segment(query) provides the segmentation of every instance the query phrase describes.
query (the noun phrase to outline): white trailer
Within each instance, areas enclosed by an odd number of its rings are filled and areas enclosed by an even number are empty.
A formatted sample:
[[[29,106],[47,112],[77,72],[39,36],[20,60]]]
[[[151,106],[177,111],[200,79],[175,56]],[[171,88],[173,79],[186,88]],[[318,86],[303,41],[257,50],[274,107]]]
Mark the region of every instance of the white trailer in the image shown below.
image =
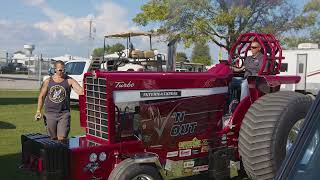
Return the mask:
[[[320,50],[318,44],[307,43],[303,43],[298,45],[298,49],[283,50],[283,56],[286,58],[282,62],[281,70],[280,75],[298,75],[302,78],[298,84],[285,84],[281,86],[281,90],[287,90],[300,92],[306,94],[311,94],[316,95],[320,89]]]

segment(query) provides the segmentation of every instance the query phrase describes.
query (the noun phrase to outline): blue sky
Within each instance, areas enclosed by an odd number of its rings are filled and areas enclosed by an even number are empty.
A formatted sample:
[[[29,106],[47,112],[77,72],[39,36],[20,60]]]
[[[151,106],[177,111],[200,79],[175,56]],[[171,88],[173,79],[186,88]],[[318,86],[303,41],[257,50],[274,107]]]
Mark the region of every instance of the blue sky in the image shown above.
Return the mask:
[[[23,49],[23,45],[29,43],[35,44],[36,48],[34,54],[42,54],[46,57],[60,56],[66,54],[87,57],[89,47],[101,47],[103,44],[103,35],[115,32],[121,32],[129,30],[145,30],[130,21],[140,10],[140,6],[146,3],[148,0],[2,0],[0,8],[0,49],[8,51],[10,53]],[[95,38],[91,46],[89,46],[88,40],[89,24],[89,19],[92,19],[94,28],[96,29]],[[293,1],[300,7],[306,2],[295,0]],[[166,44],[162,43],[158,48],[164,50]],[[217,52],[217,47],[211,47],[211,52]]]

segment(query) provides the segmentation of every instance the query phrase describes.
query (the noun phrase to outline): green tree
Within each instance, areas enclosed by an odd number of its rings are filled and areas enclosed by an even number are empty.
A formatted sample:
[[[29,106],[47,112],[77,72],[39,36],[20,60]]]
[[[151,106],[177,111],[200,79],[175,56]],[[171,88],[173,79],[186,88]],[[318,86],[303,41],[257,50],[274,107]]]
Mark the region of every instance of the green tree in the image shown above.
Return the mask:
[[[310,0],[304,7],[302,13],[305,17],[310,17],[309,21],[312,22],[312,21],[316,21],[317,22],[308,26],[303,26],[305,19],[301,18],[296,20],[296,24],[297,24],[304,30],[303,35],[297,35],[297,30],[294,30],[290,35],[292,36],[288,36],[284,39],[283,43],[288,47],[291,48],[295,48],[297,47],[299,43],[315,43],[320,44],[320,20],[319,22],[320,14],[320,0]]]
[[[111,45],[106,45],[106,54],[110,54],[121,51],[125,49],[125,46],[124,45],[120,43],[116,43],[116,44],[109,46]],[[97,57],[101,57],[104,53],[104,49],[103,47],[101,48],[95,48],[93,51],[92,56]]]
[[[107,46],[106,50],[107,54],[111,54],[112,53],[121,51],[125,49],[125,46],[124,45],[120,43],[117,43],[111,46]]]
[[[137,24],[144,26],[158,27],[157,33],[167,35],[167,39],[180,38],[187,47],[195,42],[204,41],[202,42],[211,41],[219,46],[229,50],[240,34],[246,32],[260,32],[271,33],[279,37],[293,30],[300,30],[314,25],[317,21],[317,17],[315,13],[306,13],[304,12],[298,13],[291,0],[278,0],[274,1],[266,0],[255,1],[247,0],[240,0],[236,1],[228,0],[199,0],[195,1],[185,0],[152,0],[141,6],[142,12],[138,13],[133,20]],[[315,4],[310,7],[306,5],[308,12],[314,11]],[[311,0],[317,2],[318,0]]]
[[[177,52],[176,57],[176,61],[179,62],[186,62],[187,61],[187,57],[186,53],[182,52]]]
[[[102,57],[103,55],[104,48],[95,48],[93,51],[92,56],[95,57]]]
[[[211,58],[209,52],[209,48],[208,44],[204,43],[195,43],[195,45],[192,52],[192,56],[191,58],[192,62],[197,63],[201,63],[205,65],[210,65],[211,63]]]

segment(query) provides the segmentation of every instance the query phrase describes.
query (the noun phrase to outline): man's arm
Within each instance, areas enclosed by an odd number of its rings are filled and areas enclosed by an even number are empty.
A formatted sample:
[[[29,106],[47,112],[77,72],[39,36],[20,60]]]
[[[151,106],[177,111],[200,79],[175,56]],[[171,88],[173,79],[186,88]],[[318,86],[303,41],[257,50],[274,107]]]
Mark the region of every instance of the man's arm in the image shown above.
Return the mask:
[[[75,92],[79,95],[84,95],[84,91],[82,87],[81,87],[77,81],[72,78],[68,79],[71,85],[71,86]]]
[[[45,80],[42,85],[38,98],[37,110],[35,116],[35,120],[40,120],[42,116],[41,111],[43,104],[44,99],[47,93],[49,81],[49,78]]]
[[[47,93],[49,81],[49,78],[44,81],[40,91],[40,93],[38,97],[38,99],[37,112],[41,112],[41,111],[43,104],[44,99]]]

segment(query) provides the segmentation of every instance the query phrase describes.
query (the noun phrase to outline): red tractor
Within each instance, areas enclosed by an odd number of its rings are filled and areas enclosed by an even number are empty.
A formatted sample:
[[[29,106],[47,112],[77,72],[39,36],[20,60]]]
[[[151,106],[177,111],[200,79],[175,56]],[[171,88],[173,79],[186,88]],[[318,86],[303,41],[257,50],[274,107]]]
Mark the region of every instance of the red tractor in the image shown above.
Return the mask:
[[[32,134],[22,135],[22,161],[23,167],[37,172],[45,179],[68,179],[77,180],[100,179],[120,180],[135,179],[172,179],[204,174],[217,179],[237,176],[238,170],[244,169],[252,180],[261,179],[273,179],[296,136],[298,126],[304,118],[312,102],[311,98],[300,93],[279,91],[281,84],[297,83],[301,77],[293,76],[278,76],[282,58],[282,50],[277,40],[270,34],[247,33],[240,36],[230,51],[230,56],[228,60],[223,60],[207,72],[113,72],[98,70],[87,73],[84,78],[85,95],[79,98],[80,117],[81,126],[87,131],[84,136],[72,137],[65,141],[59,141],[51,140],[48,136],[36,133]],[[252,41],[258,41],[263,51],[263,64],[258,76],[247,77],[249,94],[240,100],[241,91],[246,91],[242,86],[244,72],[234,73],[229,66],[241,66],[246,57],[250,55],[249,48]]]

